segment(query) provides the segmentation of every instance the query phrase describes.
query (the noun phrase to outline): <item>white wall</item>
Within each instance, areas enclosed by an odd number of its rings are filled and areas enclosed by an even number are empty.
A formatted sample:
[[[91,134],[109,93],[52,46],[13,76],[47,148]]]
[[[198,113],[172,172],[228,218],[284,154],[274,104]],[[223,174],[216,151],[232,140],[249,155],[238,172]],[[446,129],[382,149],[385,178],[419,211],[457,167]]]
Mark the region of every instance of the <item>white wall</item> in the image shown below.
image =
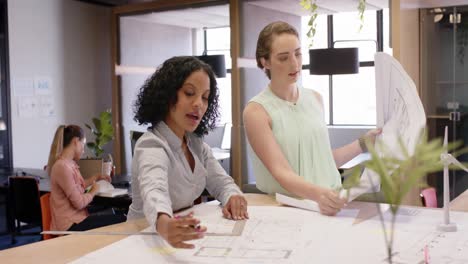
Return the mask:
[[[193,49],[192,41],[193,33],[191,29],[148,22],[130,17],[123,17],[120,21],[120,34],[121,64],[125,66],[152,67],[156,68],[166,60],[174,56],[188,55],[192,55]],[[134,115],[133,106],[136,96],[144,82],[151,75],[137,74],[123,75],[121,85],[121,106],[125,163],[122,168],[123,172],[129,171],[131,163],[132,157],[130,141],[130,130],[145,131],[146,127],[139,126],[133,119]]]
[[[101,111],[111,106],[110,59],[110,9],[105,7],[67,0],[9,0],[8,4],[9,56],[10,62],[13,163],[15,167],[41,168],[47,163],[49,149],[56,127],[61,124],[76,124],[84,127],[84,123],[89,121]],[[17,91],[19,87],[18,81],[31,79],[35,76],[47,76],[51,78],[51,96],[55,111],[55,115],[48,117],[37,116],[32,118],[19,116]],[[35,97],[34,93],[30,96]]]
[[[294,15],[265,8],[250,4],[246,2],[241,5],[241,27],[240,56],[244,58],[255,58],[256,45],[259,33],[265,26],[272,22],[280,20],[288,23],[292,25],[300,32],[301,24],[301,17]],[[244,109],[248,101],[257,94],[267,87],[269,81],[263,71],[257,68],[243,68],[240,70],[241,80],[241,109]],[[249,148],[245,133],[242,133],[241,141],[244,147],[242,150],[242,167],[243,183],[251,183],[255,181],[255,178],[248,149]]]

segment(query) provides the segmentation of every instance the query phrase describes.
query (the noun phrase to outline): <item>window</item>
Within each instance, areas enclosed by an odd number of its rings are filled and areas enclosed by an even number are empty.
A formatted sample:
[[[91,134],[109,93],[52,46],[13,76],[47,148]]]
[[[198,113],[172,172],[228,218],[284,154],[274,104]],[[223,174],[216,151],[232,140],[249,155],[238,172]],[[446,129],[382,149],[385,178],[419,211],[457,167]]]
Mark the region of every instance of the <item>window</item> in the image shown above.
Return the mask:
[[[317,21],[317,33],[314,37],[314,48],[332,48],[357,47],[359,51],[360,70],[358,74],[325,76],[310,75],[308,70],[303,70],[302,79],[304,87],[314,89],[322,95],[324,103],[326,123],[330,125],[375,125],[376,121],[374,57],[374,52],[384,50],[383,45],[384,36],[388,41],[388,30],[384,31],[383,23],[388,24],[388,10],[386,11],[367,10],[364,15],[365,25],[359,32],[360,23],[357,12],[345,12],[332,15],[319,15]],[[302,39],[307,40],[306,34],[308,17],[303,17],[302,24]],[[309,58],[307,54],[303,59],[303,68],[308,69]],[[385,52],[390,49],[386,45]],[[303,41],[303,46],[308,47]],[[302,53],[308,54],[308,51]]]
[[[228,26],[226,27],[212,28],[208,28],[206,32],[207,34],[207,55],[224,54],[225,56],[226,67],[227,73],[225,78],[217,78],[217,80],[219,91],[219,95],[220,115],[219,124],[231,123],[232,118],[231,85],[231,73],[230,75],[231,68],[230,43],[230,27]]]

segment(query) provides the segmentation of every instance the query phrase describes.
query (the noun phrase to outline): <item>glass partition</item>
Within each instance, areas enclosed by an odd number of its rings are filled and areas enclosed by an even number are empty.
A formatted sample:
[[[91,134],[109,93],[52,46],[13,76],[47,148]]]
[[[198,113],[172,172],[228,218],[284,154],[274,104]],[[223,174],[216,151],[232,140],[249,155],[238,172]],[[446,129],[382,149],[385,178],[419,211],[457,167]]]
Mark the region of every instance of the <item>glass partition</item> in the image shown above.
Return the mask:
[[[454,7],[441,7],[421,10],[421,56],[422,93],[421,97],[425,108],[430,137],[444,138],[444,129],[447,125],[449,133],[448,137],[449,141],[461,141],[465,147],[468,142],[468,77],[466,73],[468,69],[467,63],[468,58],[465,51],[468,44],[468,6],[456,6]],[[468,185],[468,178],[465,172],[452,170],[450,174],[451,198],[455,197],[466,189]],[[440,205],[443,184],[441,174],[428,176],[429,185],[436,186]],[[459,161],[468,161],[468,155],[459,156]]]

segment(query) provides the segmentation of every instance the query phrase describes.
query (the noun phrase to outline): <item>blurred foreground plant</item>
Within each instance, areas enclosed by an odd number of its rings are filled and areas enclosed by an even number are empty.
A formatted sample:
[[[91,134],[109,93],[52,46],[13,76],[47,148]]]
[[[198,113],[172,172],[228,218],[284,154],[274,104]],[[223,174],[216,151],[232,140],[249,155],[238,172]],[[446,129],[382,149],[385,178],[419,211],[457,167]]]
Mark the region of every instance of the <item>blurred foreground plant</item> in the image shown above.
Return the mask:
[[[366,144],[371,155],[371,159],[363,163],[352,171],[343,186],[346,190],[359,184],[359,178],[363,169],[366,168],[374,172],[379,176],[381,192],[385,198],[385,202],[389,203],[391,215],[391,222],[386,224],[380,207],[377,203],[378,212],[387,249],[388,262],[392,264],[394,233],[394,229],[397,213],[405,197],[414,186],[423,187],[422,178],[431,173],[437,172],[442,170],[444,165],[441,161],[441,155],[446,151],[450,152],[453,151],[452,155],[455,157],[467,152],[467,148],[460,149],[461,142],[450,143],[444,148],[441,139],[436,139],[429,141],[426,133],[422,131],[418,142],[415,146],[414,151],[410,152],[403,142],[401,138],[398,139],[398,144],[397,148],[391,148],[380,141],[376,141],[376,147],[368,142]],[[373,188],[379,183],[373,182],[371,177],[368,177]],[[378,199],[378,194],[374,193],[376,201]],[[454,166],[450,166],[451,169],[458,169]],[[390,229],[385,227],[390,224]]]

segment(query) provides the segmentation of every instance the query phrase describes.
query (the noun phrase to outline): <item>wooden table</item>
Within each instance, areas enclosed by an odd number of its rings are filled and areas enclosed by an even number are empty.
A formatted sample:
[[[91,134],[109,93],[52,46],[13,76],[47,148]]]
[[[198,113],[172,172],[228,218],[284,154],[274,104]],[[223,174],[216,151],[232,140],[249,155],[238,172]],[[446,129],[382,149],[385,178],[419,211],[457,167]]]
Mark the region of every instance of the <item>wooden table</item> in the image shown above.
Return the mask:
[[[468,211],[468,189],[461,194],[453,200],[450,203],[450,209],[456,211]]]
[[[126,237],[127,236],[91,235],[69,235],[14,248],[0,251],[0,263],[4,264],[9,263],[65,263],[76,259],[80,257]],[[140,219],[135,221],[127,222],[100,228],[95,231],[119,232],[134,232],[139,231],[147,227],[148,225],[145,219]],[[348,208],[356,208],[360,210],[355,222],[358,223],[377,214],[377,209],[376,204],[361,202],[353,202],[348,205]],[[273,196],[260,194],[245,194],[250,206],[281,206],[275,200]],[[468,191],[466,191],[461,196],[453,201],[454,210],[464,211],[468,211]]]

